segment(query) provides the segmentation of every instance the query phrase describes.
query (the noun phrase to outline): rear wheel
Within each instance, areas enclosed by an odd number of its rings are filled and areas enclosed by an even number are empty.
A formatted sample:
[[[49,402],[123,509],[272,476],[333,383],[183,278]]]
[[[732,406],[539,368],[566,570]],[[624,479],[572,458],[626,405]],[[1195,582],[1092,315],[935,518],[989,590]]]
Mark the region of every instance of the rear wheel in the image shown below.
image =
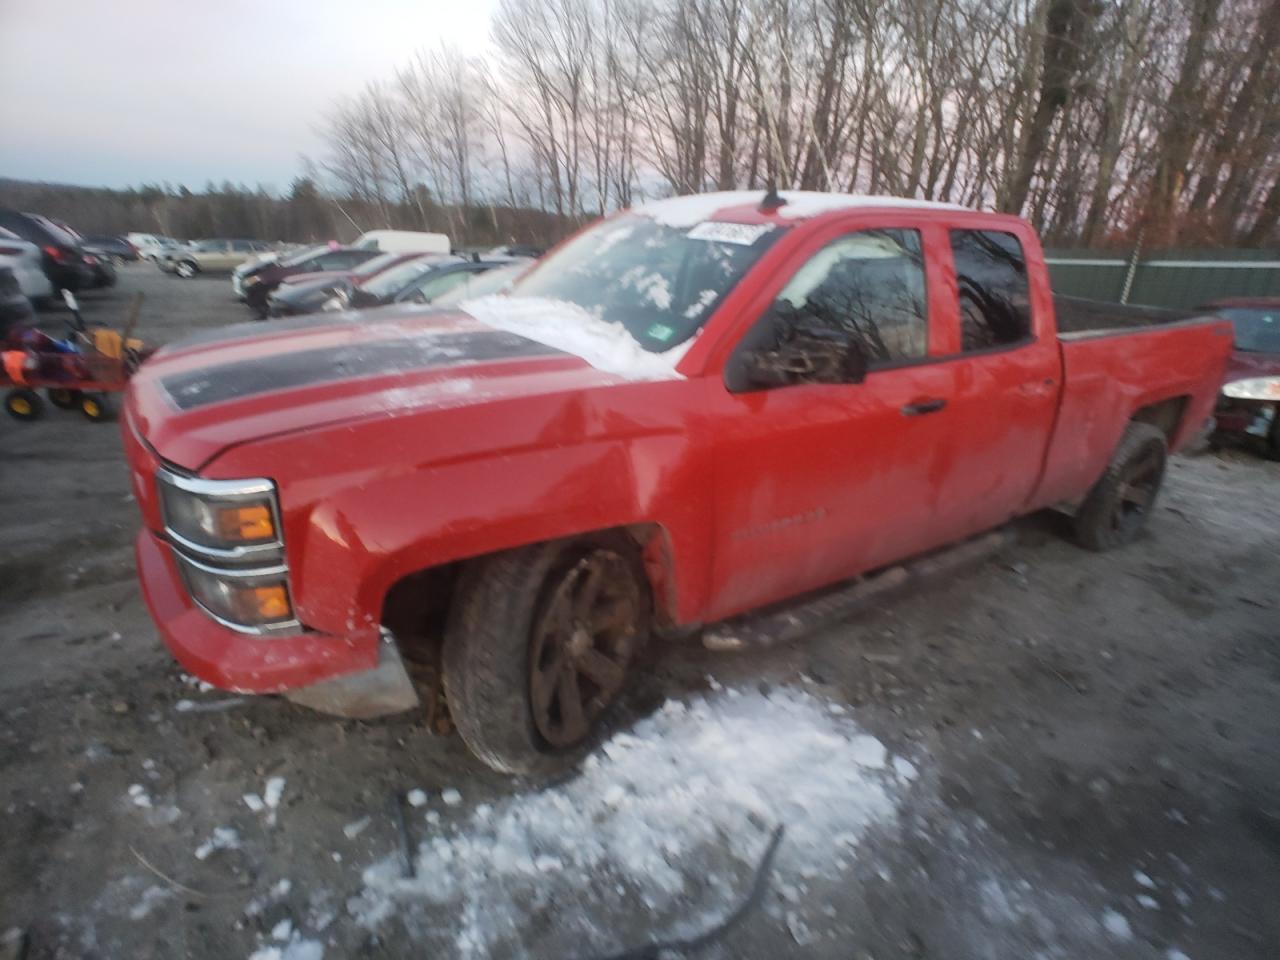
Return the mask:
[[[188,279],[194,277],[198,271],[198,267],[194,261],[186,260],[182,260],[177,263],[175,267],[175,274],[181,278]]]
[[[26,421],[35,420],[42,414],[44,405],[39,395],[30,389],[19,388],[8,391],[5,398],[5,408],[9,415],[19,420]]]
[[[626,537],[609,535],[522,548],[477,561],[460,580],[445,638],[443,681],[450,714],[470,750],[494,770],[543,776],[571,766],[593,742],[601,722],[624,688],[635,653],[648,637],[650,608],[647,582],[635,547]]]
[[[79,391],[67,388],[50,388],[47,392],[48,398],[55,407],[65,410],[79,409],[81,396]]]
[[[86,393],[80,397],[80,408],[83,414],[90,420],[94,422],[110,421],[114,418],[115,412],[114,403],[109,395],[101,393]]]
[[[1150,424],[1134,422],[1129,425],[1107,469],[1087,496],[1074,521],[1076,537],[1082,545],[1095,550],[1105,550],[1123,545],[1133,540],[1144,526],[1152,510],[1163,479],[1167,458],[1167,440],[1162,430]]]
[[[1278,411],[1272,423],[1267,442],[1267,457],[1272,460],[1280,461],[1280,411]]]

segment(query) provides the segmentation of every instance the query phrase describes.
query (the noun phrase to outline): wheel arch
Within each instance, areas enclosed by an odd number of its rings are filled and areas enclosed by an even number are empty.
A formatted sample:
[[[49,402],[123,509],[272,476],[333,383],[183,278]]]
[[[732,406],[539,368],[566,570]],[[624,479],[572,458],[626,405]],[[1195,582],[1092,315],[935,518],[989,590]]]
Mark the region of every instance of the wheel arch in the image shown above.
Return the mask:
[[[1185,426],[1185,415],[1191,399],[1188,395],[1177,395],[1145,404],[1134,411],[1130,418],[1130,422],[1147,423],[1160,429],[1164,434],[1171,450],[1182,443]]]

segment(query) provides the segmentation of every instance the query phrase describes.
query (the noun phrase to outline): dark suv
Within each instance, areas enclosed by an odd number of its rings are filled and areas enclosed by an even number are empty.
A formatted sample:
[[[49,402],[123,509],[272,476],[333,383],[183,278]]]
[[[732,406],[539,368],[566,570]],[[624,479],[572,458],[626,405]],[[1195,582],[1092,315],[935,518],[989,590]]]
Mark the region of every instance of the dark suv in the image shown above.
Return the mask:
[[[42,266],[55,289],[82,290],[95,284],[93,261],[89,260],[78,239],[47,217],[0,208],[0,226],[41,248]]]

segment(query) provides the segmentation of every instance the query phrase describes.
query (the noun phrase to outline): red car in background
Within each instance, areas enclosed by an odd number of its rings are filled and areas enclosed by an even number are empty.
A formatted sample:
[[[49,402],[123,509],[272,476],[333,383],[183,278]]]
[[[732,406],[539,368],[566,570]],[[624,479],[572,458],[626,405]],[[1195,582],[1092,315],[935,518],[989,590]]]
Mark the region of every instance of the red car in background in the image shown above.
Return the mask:
[[[1254,438],[1263,442],[1269,458],[1280,460],[1280,297],[1267,298],[1238,298],[1216,301],[1199,307],[1197,312],[1212,312],[1233,323],[1235,347],[1229,361],[1215,416],[1216,422],[1215,437]]]

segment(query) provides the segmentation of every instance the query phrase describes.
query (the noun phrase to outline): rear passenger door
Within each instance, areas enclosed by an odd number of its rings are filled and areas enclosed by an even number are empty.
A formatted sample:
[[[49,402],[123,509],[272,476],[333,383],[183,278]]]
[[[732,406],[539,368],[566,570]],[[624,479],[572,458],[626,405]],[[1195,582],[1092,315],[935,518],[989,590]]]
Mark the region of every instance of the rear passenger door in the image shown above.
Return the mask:
[[[951,272],[946,312],[954,316],[953,353],[946,364],[952,373],[948,408],[951,430],[947,439],[949,468],[944,482],[945,496],[936,520],[942,541],[950,541],[1000,524],[1020,513],[1037,485],[1056,412],[1061,373],[1058,343],[1030,281],[1026,249],[1016,233],[987,229],[952,228],[948,232]]]

